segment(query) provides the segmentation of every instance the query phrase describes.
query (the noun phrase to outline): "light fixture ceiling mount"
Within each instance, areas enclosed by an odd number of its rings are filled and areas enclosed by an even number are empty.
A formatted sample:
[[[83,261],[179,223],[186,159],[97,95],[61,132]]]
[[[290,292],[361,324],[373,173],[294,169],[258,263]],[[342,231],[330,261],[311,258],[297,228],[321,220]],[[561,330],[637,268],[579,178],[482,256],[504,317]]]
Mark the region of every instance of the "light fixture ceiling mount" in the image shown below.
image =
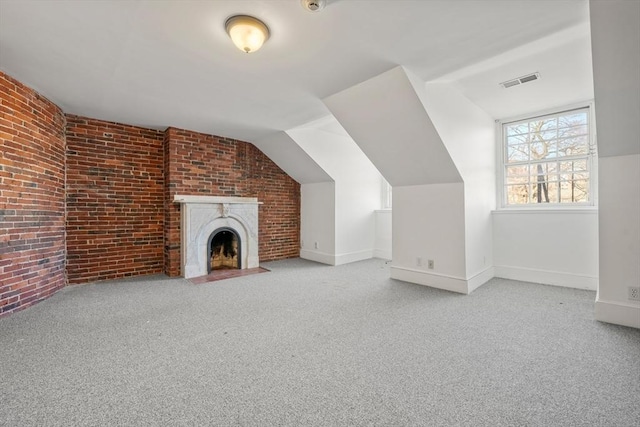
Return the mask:
[[[300,0],[302,7],[306,10],[312,12],[317,12],[321,10],[325,7],[327,1],[323,0]]]
[[[241,50],[247,53],[251,53],[257,51],[269,37],[270,33],[268,27],[261,21],[254,17],[246,15],[236,15],[227,19],[225,26],[226,31],[236,46]]]

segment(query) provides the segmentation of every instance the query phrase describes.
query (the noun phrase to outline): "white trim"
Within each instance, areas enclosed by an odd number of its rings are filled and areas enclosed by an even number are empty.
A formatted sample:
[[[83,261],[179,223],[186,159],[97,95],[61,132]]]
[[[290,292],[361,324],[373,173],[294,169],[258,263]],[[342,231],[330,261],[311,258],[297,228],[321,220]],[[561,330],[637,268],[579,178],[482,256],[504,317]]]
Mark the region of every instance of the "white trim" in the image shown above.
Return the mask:
[[[463,294],[468,294],[468,286],[467,281],[458,277],[427,273],[428,272],[423,271],[394,266],[390,266],[390,278],[416,284],[427,286]]]
[[[347,253],[339,254],[335,255],[335,265],[341,265],[373,258],[373,249],[369,249],[367,250],[359,251]]]
[[[522,209],[531,210],[579,210],[598,207],[598,163],[595,112],[595,103],[593,99],[572,104],[502,119],[495,120],[496,148],[496,183],[497,211]],[[519,205],[507,205],[506,198],[504,177],[505,173],[505,148],[504,125],[533,120],[537,118],[579,109],[588,109],[589,123],[589,145],[592,151],[588,158],[589,188],[589,202],[580,204],[563,203],[547,204],[536,204],[532,203]]]
[[[189,204],[194,204],[198,203],[203,204],[261,204],[264,202],[258,202],[258,199],[254,197],[235,197],[213,196],[182,195],[174,195],[174,203]]]
[[[504,214],[568,214],[591,214],[598,215],[598,207],[590,206],[584,207],[558,208],[540,208],[520,207],[522,208],[513,207],[491,211],[491,214],[503,215]]]
[[[391,260],[392,258],[392,251],[390,250],[374,249],[373,252],[373,258],[377,258],[387,260]]]
[[[601,300],[596,296],[594,315],[595,319],[599,321],[609,323],[631,327],[640,329],[640,306],[617,302]]]
[[[470,293],[481,286],[486,283],[490,280],[495,277],[495,271],[494,267],[489,267],[484,270],[478,273],[467,280],[468,286],[468,292]]]
[[[335,256],[331,254],[326,253],[312,250],[304,249],[300,249],[300,258],[321,263],[329,265],[335,266]]]
[[[557,107],[540,110],[530,113],[526,113],[496,120],[499,125],[508,124],[529,119],[534,119],[540,117],[560,113],[567,111],[585,108],[589,108],[593,111],[594,101],[592,98],[591,100],[587,100]]]
[[[392,210],[392,186],[388,183],[384,177],[381,177],[381,210]]]
[[[598,277],[588,276],[569,273],[519,267],[507,266],[494,266],[495,277],[521,281],[572,288],[596,291],[598,284]]]
[[[489,267],[476,275],[469,279],[454,276],[435,273],[429,273],[424,271],[395,266],[390,266],[390,277],[394,279],[449,291],[464,294],[468,294],[489,280],[493,277],[493,268]]]
[[[340,254],[332,254],[306,249],[300,249],[300,258],[301,258],[329,265],[336,266],[373,258],[373,249]]]

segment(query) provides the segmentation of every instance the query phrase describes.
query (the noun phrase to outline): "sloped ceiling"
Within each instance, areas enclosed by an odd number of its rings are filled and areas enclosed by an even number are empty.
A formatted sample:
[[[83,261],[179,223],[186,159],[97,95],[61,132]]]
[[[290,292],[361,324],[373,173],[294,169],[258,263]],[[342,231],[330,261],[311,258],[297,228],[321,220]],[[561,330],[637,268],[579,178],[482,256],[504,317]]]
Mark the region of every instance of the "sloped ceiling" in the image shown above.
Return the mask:
[[[564,107],[576,103],[593,100],[594,95],[590,31],[589,22],[566,29],[480,62],[440,77],[436,80],[455,82],[461,92],[495,119],[507,119],[522,115],[539,112],[552,108]],[[535,72],[539,73],[541,79],[506,89],[498,84]]]
[[[68,113],[159,129],[176,127],[253,142],[300,182],[323,182],[330,179],[283,131],[319,121],[331,113],[321,100],[401,65],[425,82],[441,79],[457,81],[461,91],[495,118],[562,105],[565,100],[592,96],[587,0],[378,0],[374,1],[330,0],[322,11],[312,14],[301,7],[299,0],[133,1],[99,0],[1,0],[0,5],[0,70],[41,92]],[[271,37],[260,51],[247,55],[234,47],[224,30],[224,21],[234,14],[249,14],[260,18],[270,27]],[[517,77],[522,72],[541,71],[543,80],[507,93],[497,86],[504,76]],[[534,43],[546,39],[543,49]]]
[[[397,67],[382,74],[329,97],[323,100],[331,112],[392,186],[399,186],[463,182],[461,177],[426,111],[421,99],[424,92],[424,84],[403,68]]]
[[[277,132],[269,136],[262,138],[252,143],[263,152],[282,169],[286,171],[292,178],[301,184],[317,183],[322,182],[330,182],[334,181],[330,175],[300,147],[300,145],[285,132]]]

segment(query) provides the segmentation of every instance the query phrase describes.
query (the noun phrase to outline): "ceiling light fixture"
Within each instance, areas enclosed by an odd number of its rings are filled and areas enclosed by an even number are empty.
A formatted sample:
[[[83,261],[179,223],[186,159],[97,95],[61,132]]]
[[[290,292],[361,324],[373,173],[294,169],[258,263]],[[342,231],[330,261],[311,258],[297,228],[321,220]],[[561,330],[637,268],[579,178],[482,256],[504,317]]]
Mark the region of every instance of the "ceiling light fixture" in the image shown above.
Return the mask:
[[[247,53],[251,53],[257,51],[269,37],[270,33],[268,28],[263,22],[256,18],[246,15],[235,15],[226,20],[225,27],[227,32],[235,45],[241,50]]]

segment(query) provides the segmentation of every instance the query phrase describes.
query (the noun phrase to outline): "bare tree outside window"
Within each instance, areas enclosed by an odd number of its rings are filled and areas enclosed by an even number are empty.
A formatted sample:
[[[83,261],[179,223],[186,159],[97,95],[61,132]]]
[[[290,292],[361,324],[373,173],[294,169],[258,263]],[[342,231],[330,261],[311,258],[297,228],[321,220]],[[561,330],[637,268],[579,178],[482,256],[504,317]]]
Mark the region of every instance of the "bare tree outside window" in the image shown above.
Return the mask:
[[[545,204],[582,204],[590,202],[590,159],[592,152],[589,129],[589,109],[580,109],[503,125],[504,145],[504,173],[505,195],[507,205]]]

